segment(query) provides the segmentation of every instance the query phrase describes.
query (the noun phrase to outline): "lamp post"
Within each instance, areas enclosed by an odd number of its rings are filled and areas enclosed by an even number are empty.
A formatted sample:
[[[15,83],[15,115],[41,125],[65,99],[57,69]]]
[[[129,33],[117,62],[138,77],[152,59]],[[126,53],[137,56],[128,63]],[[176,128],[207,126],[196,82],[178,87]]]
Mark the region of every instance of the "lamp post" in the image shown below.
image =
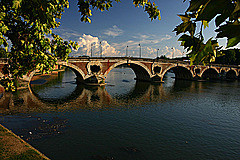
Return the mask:
[[[141,57],[141,46],[139,42],[140,51],[139,49],[140,53],[140,59]]]
[[[128,57],[128,46],[126,46],[126,57]]]
[[[92,53],[92,49],[93,43],[91,43],[91,57],[93,57]]]
[[[174,51],[172,46],[171,50],[172,48],[172,60],[174,56]]]
[[[158,57],[158,53],[159,49],[157,49],[157,59]]]
[[[102,57],[102,44],[100,40],[100,57]]]

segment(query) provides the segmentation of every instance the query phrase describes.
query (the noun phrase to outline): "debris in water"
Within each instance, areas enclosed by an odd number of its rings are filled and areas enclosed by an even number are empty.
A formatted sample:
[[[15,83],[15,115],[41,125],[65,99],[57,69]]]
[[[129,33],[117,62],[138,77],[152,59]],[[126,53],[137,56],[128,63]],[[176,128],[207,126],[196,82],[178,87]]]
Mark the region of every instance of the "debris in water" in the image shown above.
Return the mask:
[[[130,82],[127,80],[122,80],[122,82]]]
[[[92,155],[92,160],[114,160],[115,158],[114,157],[110,157],[106,156],[107,157],[103,157],[99,155],[94,155],[93,157]]]

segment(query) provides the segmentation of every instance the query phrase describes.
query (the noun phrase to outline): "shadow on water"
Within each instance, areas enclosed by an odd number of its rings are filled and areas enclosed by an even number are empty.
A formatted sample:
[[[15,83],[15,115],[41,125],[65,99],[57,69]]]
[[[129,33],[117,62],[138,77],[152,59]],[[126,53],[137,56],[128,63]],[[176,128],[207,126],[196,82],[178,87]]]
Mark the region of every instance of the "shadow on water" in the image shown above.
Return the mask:
[[[84,89],[84,86],[80,85],[79,85],[77,86],[76,86],[74,90],[71,93],[64,96],[52,98],[45,97],[41,97],[41,95],[40,95],[35,91],[33,90],[31,91],[34,95],[35,96],[41,101],[44,103],[57,104],[62,104],[66,103],[75,99],[81,95]]]

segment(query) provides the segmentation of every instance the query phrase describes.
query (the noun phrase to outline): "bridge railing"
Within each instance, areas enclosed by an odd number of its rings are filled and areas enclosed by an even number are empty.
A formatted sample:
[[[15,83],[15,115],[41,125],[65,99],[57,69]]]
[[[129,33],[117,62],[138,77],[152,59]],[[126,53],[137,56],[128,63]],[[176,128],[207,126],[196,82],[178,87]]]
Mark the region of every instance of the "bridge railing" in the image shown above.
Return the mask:
[[[220,64],[210,64],[206,66],[222,67],[235,68],[236,68],[240,69],[240,65],[234,65]]]
[[[107,60],[105,59],[112,60],[127,60],[142,61],[156,62],[175,63],[184,63],[188,64],[189,62],[182,61],[176,60],[168,60],[156,58],[152,59],[154,58],[146,58],[130,57],[69,57],[68,59],[69,61],[74,60]]]

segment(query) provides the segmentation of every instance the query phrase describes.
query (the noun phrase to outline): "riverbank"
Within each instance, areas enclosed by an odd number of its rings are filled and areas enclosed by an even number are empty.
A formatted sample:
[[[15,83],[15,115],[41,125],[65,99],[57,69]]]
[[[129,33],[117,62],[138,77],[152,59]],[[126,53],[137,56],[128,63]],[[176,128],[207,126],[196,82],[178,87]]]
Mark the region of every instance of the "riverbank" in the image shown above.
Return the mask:
[[[57,70],[55,70],[48,74],[44,74],[38,73],[33,76],[31,80],[31,85],[41,85],[47,83],[47,82],[53,80],[51,79],[55,79],[57,78],[59,73],[65,71],[65,68]]]
[[[7,159],[16,160],[49,160],[49,158],[48,158],[30,145],[12,132],[0,124],[0,159],[3,160],[9,160]]]
[[[16,160],[49,160],[49,158],[48,158],[19,137],[9,130],[0,124],[0,160],[9,160],[7,159]],[[47,83],[53,79],[57,79],[58,75],[58,73],[64,70],[58,70],[58,71],[54,71],[50,74],[36,74],[32,79],[32,85],[41,85]],[[4,92],[4,88],[0,86],[0,98],[3,96]]]

